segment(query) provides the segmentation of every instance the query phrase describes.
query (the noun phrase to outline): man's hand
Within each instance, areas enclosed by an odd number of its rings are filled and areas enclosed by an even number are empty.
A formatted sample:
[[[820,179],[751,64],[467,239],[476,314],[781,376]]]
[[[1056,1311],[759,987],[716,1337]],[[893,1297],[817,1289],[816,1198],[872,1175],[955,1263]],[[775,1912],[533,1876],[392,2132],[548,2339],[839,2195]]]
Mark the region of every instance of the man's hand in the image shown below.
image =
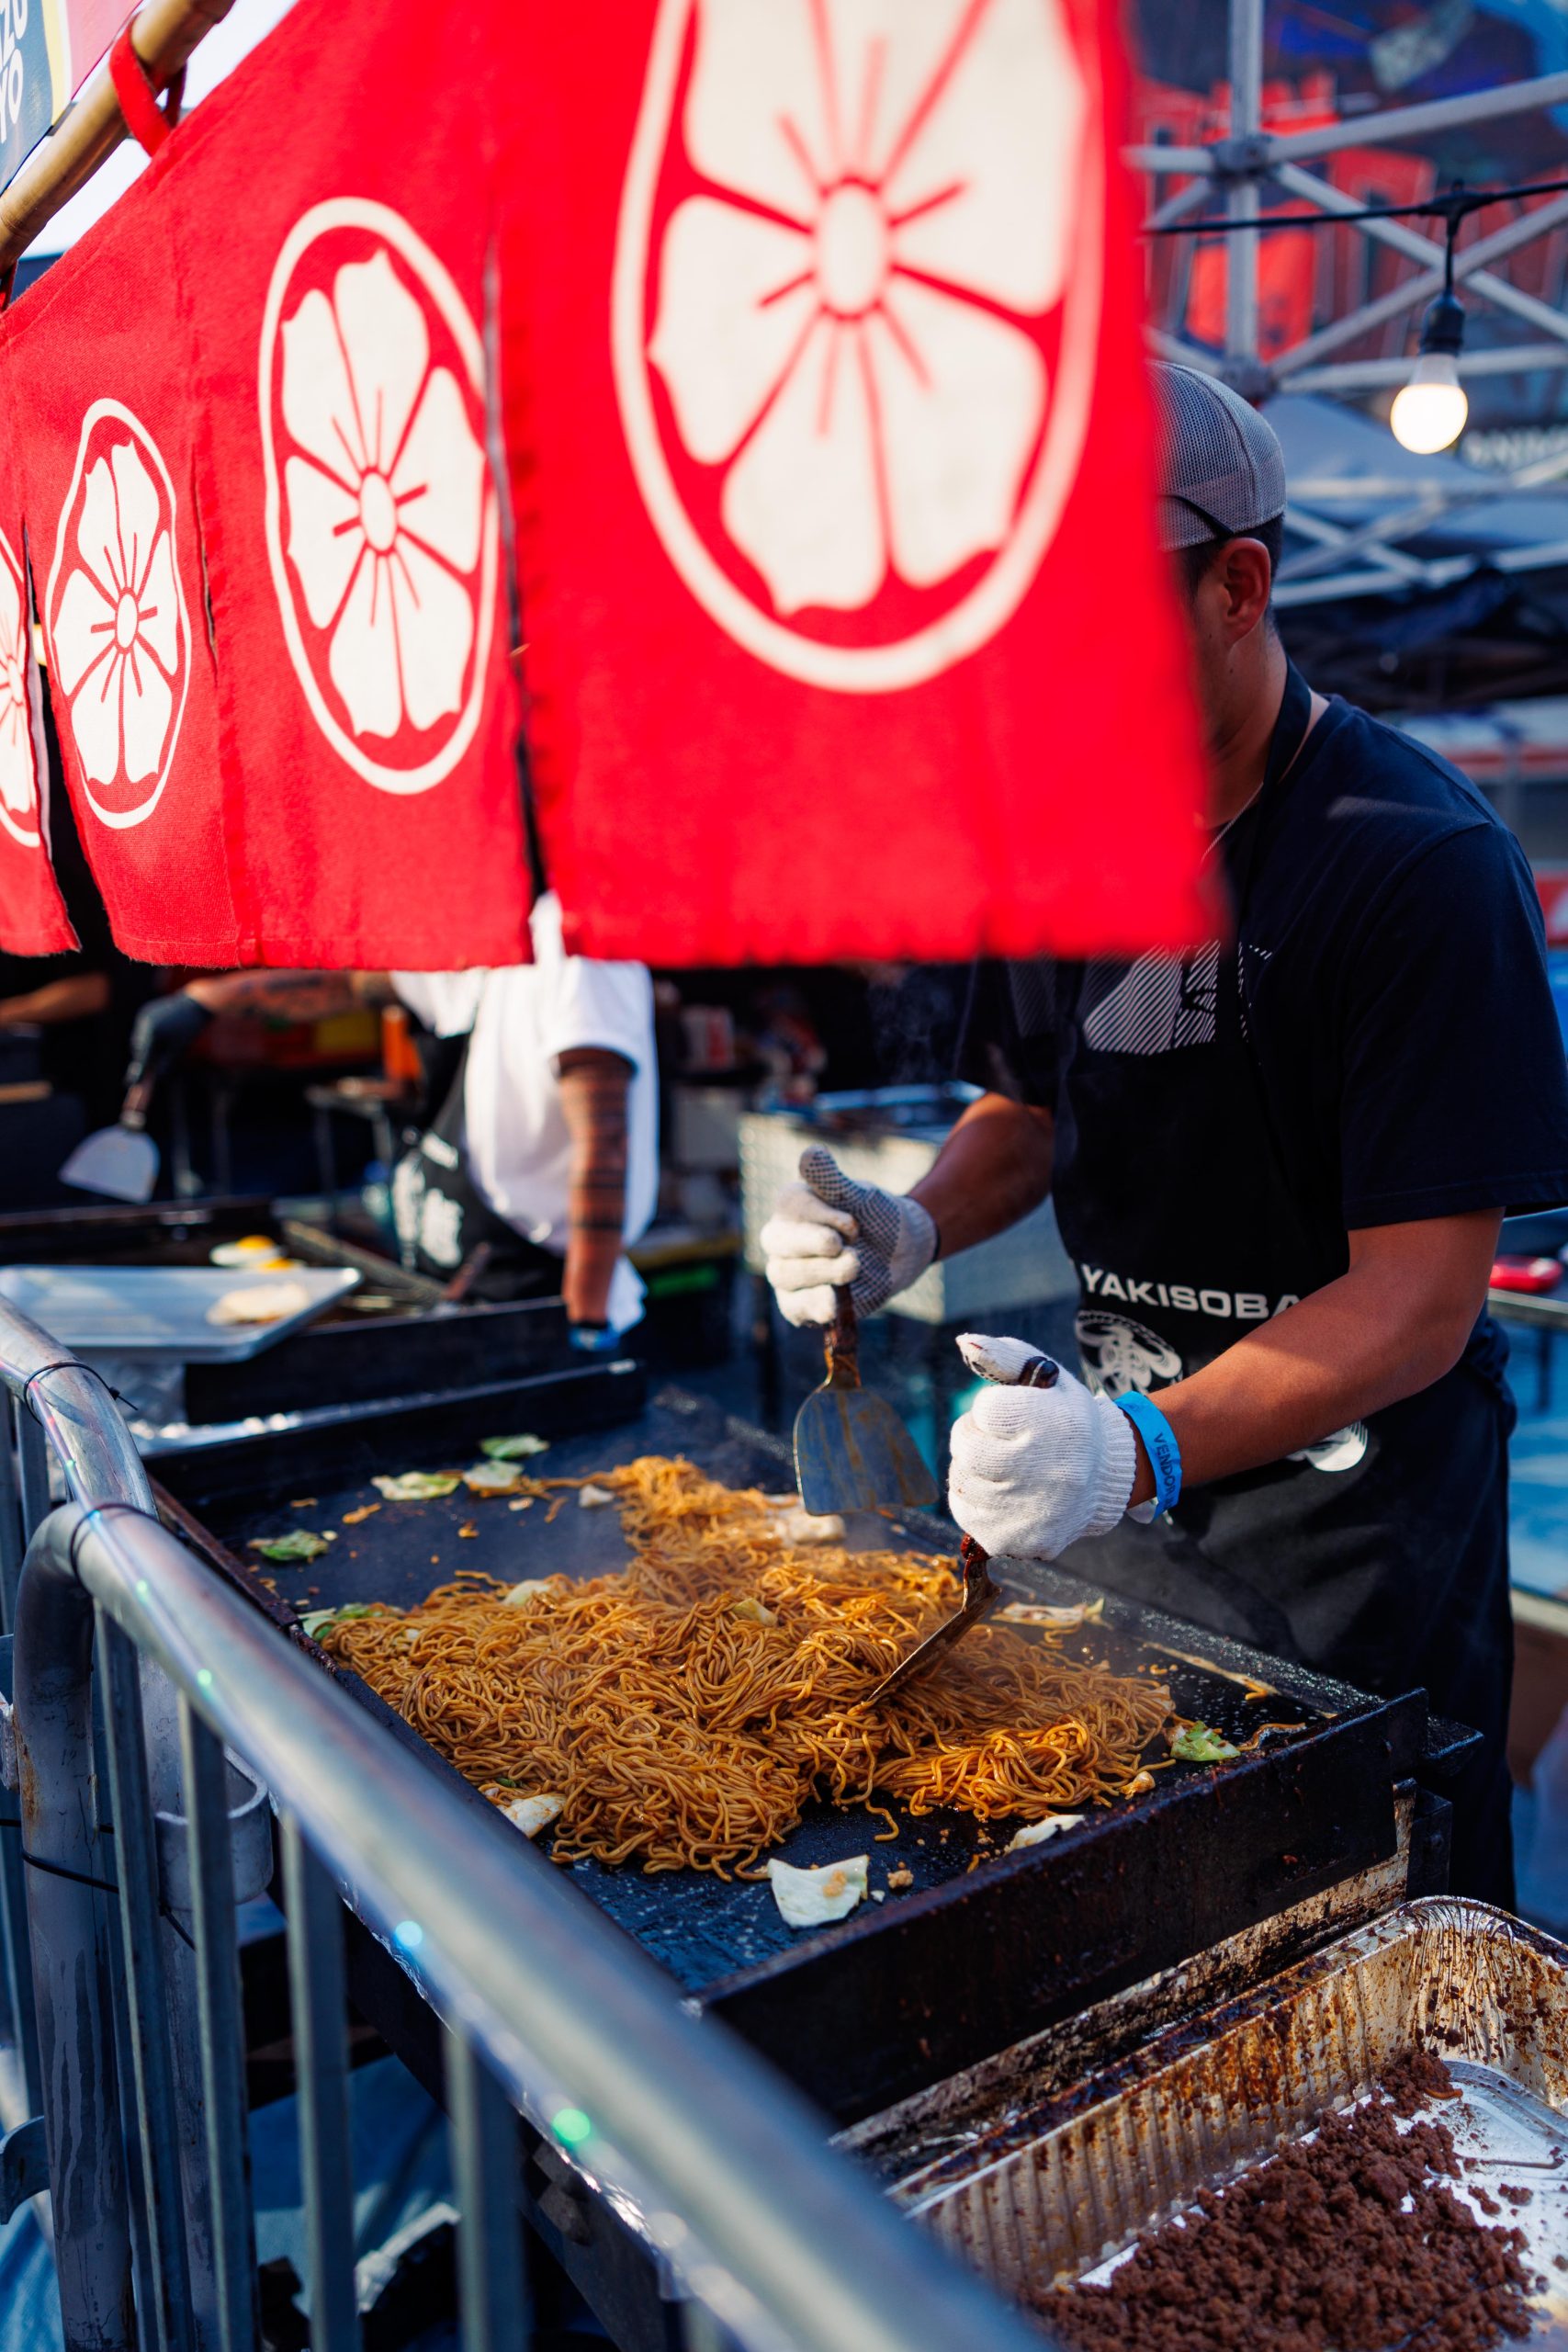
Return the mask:
[[[931,1216],[915,1201],[846,1178],[826,1148],[808,1146],[798,1161],[801,1182],[784,1188],[760,1236],[768,1277],[785,1319],[795,1325],[827,1325],[834,1318],[833,1287],[848,1284],[857,1315],[869,1316],[918,1279],[937,1253],[938,1235]]]
[[[191,1043],[205,1030],[213,1015],[184,989],[147,1002],[139,1012],[132,1027],[125,1084],[128,1092],[139,1085],[152,1083],[183,1057]]]
[[[1194,1374],[1154,1394],[1180,1446],[1183,1490],[1276,1462],[1433,1385],[1458,1363],[1485,1302],[1489,1272],[1497,1247],[1502,1211],[1486,1209],[1350,1231],[1348,1272],[1248,1332]],[[1141,1505],[1155,1493],[1152,1474],[1141,1453],[1134,1501]]]
[[[1106,1397],[1093,1393],[1066,1370],[1050,1388],[987,1385],[952,1430],[949,1504],[953,1519],[990,1554],[1052,1559],[1080,1537],[1104,1534],[1122,1519],[1131,1498],[1139,1454],[1134,1432],[1126,1416]],[[1019,1341],[985,1340],[977,1344],[1000,1362],[1023,1348]]]

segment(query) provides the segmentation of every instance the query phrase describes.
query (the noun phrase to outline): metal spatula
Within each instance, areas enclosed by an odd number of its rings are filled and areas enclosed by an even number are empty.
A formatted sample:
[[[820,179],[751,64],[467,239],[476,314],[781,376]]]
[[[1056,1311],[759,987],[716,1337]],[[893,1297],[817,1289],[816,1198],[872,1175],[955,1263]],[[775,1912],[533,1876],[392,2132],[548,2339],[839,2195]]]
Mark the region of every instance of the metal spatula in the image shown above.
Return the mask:
[[[159,1148],[146,1130],[146,1114],[152,1089],[151,1080],[141,1080],[128,1090],[118,1124],[93,1132],[75,1148],[58,1172],[62,1182],[133,1204],[144,1204],[152,1198],[160,1166]]]
[[[936,1500],[935,1478],[889,1404],[860,1387],[856,1317],[848,1287],[835,1288],[835,1317],[826,1338],[827,1378],[801,1406],[794,1430],[795,1464],[802,1504],[814,1516],[886,1507],[923,1508]]]
[[[921,1643],[873,1689],[864,1703],[874,1705],[886,1701],[939,1660],[1006,1592],[990,1576],[987,1551],[967,1532],[963,1536],[958,1557],[963,1577],[963,1600],[956,1612]],[[1042,1353],[1030,1356],[1007,1385],[1051,1387],[1059,1379],[1061,1367]],[[982,1369],[989,1379],[998,1374],[972,1358],[966,1358],[975,1369]]]

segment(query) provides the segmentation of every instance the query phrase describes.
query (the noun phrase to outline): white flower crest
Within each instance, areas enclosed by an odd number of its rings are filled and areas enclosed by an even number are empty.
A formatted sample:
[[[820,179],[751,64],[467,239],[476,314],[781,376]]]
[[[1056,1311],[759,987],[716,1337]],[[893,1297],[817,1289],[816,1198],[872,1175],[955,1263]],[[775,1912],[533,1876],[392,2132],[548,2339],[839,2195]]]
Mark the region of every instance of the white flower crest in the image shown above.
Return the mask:
[[[89,779],[101,786],[142,783],[159,772],[181,692],[182,613],[173,556],[172,516],[136,440],[126,436],[92,458],[74,534],[76,560],[67,573],[51,629],[55,674],[68,702],[71,733]]]
[[[460,709],[476,630],[475,598],[485,520],[485,457],[468,422],[462,390],[449,368],[431,365],[430,333],[420,303],[399,278],[385,249],[336,269],[330,296],[312,288],[282,328],[282,413],[296,449],[284,465],[289,555],[311,624],[328,636],[327,670],[356,736],[393,737],[407,724],[424,731]]]
[[[38,789],[29,678],[31,658],[29,616],[19,568],[8,543],[0,536],[0,807],[11,817],[27,820],[36,817]]]
[[[1048,392],[1044,360],[1029,327],[1063,299],[1068,267],[1086,92],[1055,0],[698,0],[696,56],[683,117],[688,159],[715,192],[688,195],[670,218],[660,257],[659,310],[649,355],[667,387],[680,439],[693,459],[725,469],[719,507],[725,531],[761,575],[779,612],[867,605],[893,574],[914,589],[930,589],[1008,540],[1040,436]]]

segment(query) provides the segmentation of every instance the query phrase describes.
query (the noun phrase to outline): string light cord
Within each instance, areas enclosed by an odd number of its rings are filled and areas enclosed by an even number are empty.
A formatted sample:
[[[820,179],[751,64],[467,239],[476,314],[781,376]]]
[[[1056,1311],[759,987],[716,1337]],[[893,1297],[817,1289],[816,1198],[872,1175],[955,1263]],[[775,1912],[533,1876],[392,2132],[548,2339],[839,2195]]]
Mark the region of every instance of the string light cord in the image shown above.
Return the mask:
[[[1367,206],[1346,210],[1262,213],[1253,217],[1213,216],[1145,225],[1138,233],[1147,237],[1235,233],[1276,228],[1312,230],[1387,219],[1438,219],[1447,223],[1450,253],[1461,220],[1493,205],[1540,196],[1568,192],[1568,177],[1499,188],[1470,190],[1459,188],[1420,201]]]

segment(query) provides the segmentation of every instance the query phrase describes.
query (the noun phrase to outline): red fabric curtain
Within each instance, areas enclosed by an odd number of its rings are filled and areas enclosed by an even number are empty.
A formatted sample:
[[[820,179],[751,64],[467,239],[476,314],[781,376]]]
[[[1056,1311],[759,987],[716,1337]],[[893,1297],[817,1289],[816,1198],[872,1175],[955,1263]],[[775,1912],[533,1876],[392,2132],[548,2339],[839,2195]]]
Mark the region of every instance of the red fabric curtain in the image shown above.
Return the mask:
[[[568,9],[525,6],[506,89],[503,186],[530,192],[503,215],[503,390],[518,530],[534,754],[549,856],[579,947],[685,963],[1145,947],[1211,933],[1198,888],[1200,769],[1177,623],[1156,547],[1134,210],[1117,153],[1124,96],[1109,0],[972,0],[853,7],[829,0],[603,0]]]
[[[175,299],[170,212],[153,174],[55,267],[8,321],[3,349],[14,417],[28,548],[63,765],[81,841],[119,944],[131,956],[160,963],[231,964],[246,948],[231,882],[218,738],[214,649],[207,608],[194,456],[203,420],[192,397],[193,358],[188,322]]]
[[[350,12],[310,0],[166,145],[135,187],[12,314],[0,339],[18,428],[22,489],[68,780],[82,837],[118,940],[133,956],[167,963],[421,967],[516,962],[528,956],[527,905],[500,498],[489,459],[482,323],[490,225],[484,144],[468,121],[474,85],[456,45],[433,82],[424,19],[402,6]]]
[[[525,956],[527,888],[517,747],[525,733],[546,864],[577,948],[663,963],[1135,949],[1211,933],[1198,873],[1200,769],[1178,625],[1156,554],[1131,192],[1115,157],[1124,98],[1109,0],[485,0],[432,24],[412,0],[308,0],[166,143],[137,188],[0,330],[21,453],[21,498],[78,822],[122,944],[159,960],[444,966]]]
[[[345,10],[333,0],[306,0],[170,141],[168,196],[197,351],[200,498],[219,673],[220,732],[251,956],[261,962],[423,967],[515,963],[529,956],[514,679],[500,489],[491,467],[485,340],[493,201],[485,78],[496,62],[462,11],[444,19],[435,49],[428,12],[401,5]]]

